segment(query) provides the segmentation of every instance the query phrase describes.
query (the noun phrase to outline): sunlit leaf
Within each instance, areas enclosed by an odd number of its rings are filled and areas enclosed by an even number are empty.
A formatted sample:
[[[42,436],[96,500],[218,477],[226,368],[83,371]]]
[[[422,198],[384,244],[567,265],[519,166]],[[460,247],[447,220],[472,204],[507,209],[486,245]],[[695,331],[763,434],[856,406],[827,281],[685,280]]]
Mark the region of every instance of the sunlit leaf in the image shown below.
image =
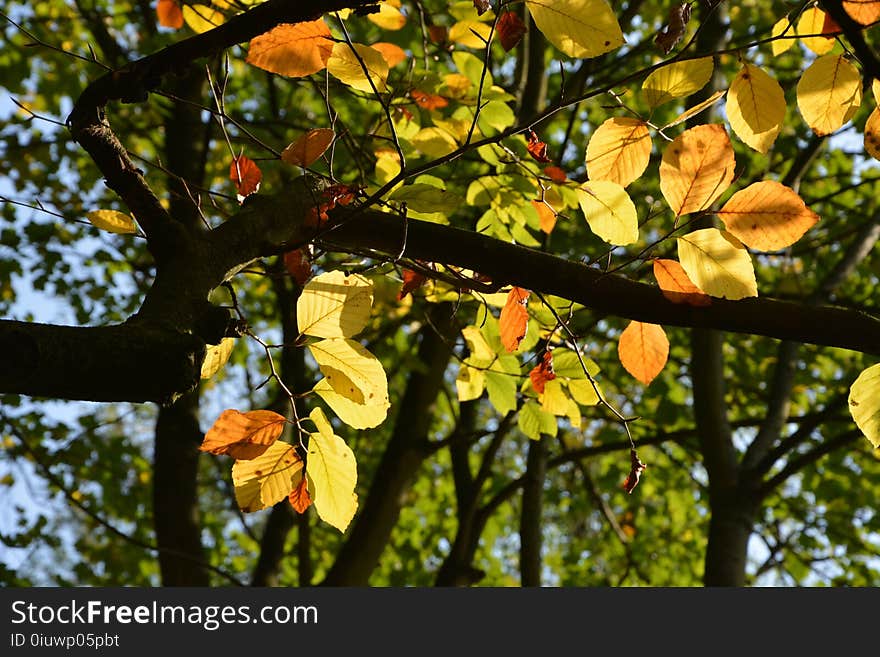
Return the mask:
[[[366,45],[340,42],[334,45],[331,55],[326,64],[329,73],[344,83],[360,91],[373,92],[373,85],[379,93],[387,90],[386,80],[389,72],[389,66],[382,53]]]
[[[390,197],[391,200],[406,202],[408,208],[418,212],[433,212],[452,213],[462,205],[463,199],[456,194],[429,184],[417,183],[398,188]]]
[[[315,277],[307,283],[297,303],[297,323],[300,333],[323,338],[352,337],[361,331],[366,325],[369,319],[373,298],[373,285],[370,280],[359,274],[348,276],[342,271],[334,270]]]
[[[502,309],[499,320],[499,329],[504,348],[509,352],[516,351],[526,334],[528,321],[528,314],[526,307],[530,292],[521,288],[513,287],[509,293],[505,305]]]
[[[711,78],[714,68],[712,56],[696,59],[673,62],[654,71],[646,78],[642,86],[644,96],[650,107],[654,108],[669,101],[691,95],[706,85]]]
[[[385,405],[388,400],[387,377],[380,361],[370,352],[358,342],[345,338],[330,338],[308,345],[309,350],[324,375],[331,388],[338,394],[359,405]]]
[[[342,422],[355,429],[369,429],[380,425],[386,418],[390,404],[387,397],[366,403],[356,403],[349,398],[337,392],[327,378],[323,378],[313,387],[313,391],[321,397],[339,418]]]
[[[787,51],[794,45],[796,32],[788,16],[784,16],[778,21],[774,25],[771,31],[771,35],[774,39],[771,43],[771,51],[775,57]]]
[[[711,298],[695,286],[679,263],[673,260],[663,259],[654,259],[653,264],[653,273],[664,296],[673,303],[683,303],[698,307],[711,306]]]
[[[653,324],[631,321],[619,337],[618,346],[618,353],[621,364],[635,378],[647,386],[664,369],[669,353],[669,343],[665,333],[661,326]]]
[[[649,162],[652,144],[647,125],[641,120],[629,117],[615,117],[605,121],[593,134],[589,140],[586,152],[586,164],[589,180],[607,180],[625,187],[640,177],[647,167]]]
[[[96,227],[105,231],[120,234],[138,234],[137,224],[132,216],[124,213],[112,210],[95,210],[87,213],[86,218]]]
[[[353,518],[358,506],[357,496],[354,491],[357,480],[357,468],[354,454],[341,438],[334,434],[332,427],[321,409],[316,407],[309,416],[318,428],[318,432],[309,435],[307,475],[313,487],[312,498],[316,512],[322,520],[344,532]]]
[[[293,77],[300,77],[312,74],[324,69],[333,49],[330,31],[323,19],[313,21],[279,25],[268,32],[251,40],[246,61],[251,64],[267,71]]]
[[[218,345],[208,345],[205,358],[202,364],[200,378],[203,379],[208,379],[218,372],[225,364],[228,360],[231,354],[235,344],[235,339],[231,337],[227,337],[222,339]]]
[[[610,244],[619,245],[626,245],[637,241],[639,236],[637,211],[625,188],[616,183],[605,180],[592,180],[586,182],[577,189],[579,205],[593,233]]]
[[[158,0],[156,7],[158,21],[161,26],[173,29],[180,29],[184,24],[184,17],[178,0]]]
[[[759,152],[766,153],[775,140],[781,129],[785,117],[786,103],[783,90],[775,80],[760,68],[746,63],[734,79],[729,89],[726,110],[731,129],[745,143]]]
[[[401,4],[400,0],[383,0],[378,3],[379,11],[375,13],[370,13],[367,17],[369,21],[386,30],[393,31],[399,30],[405,26],[407,19],[405,15],[400,11]]]
[[[864,130],[864,146],[867,153],[876,160],[880,160],[880,108],[875,107],[866,122]]]
[[[468,401],[478,399],[482,394],[486,384],[485,377],[483,370],[462,363],[455,381],[458,401]]]
[[[508,52],[518,45],[527,30],[527,28],[518,14],[512,11],[505,11],[499,18],[496,27],[496,35],[504,50]]]
[[[430,127],[420,130],[411,140],[413,146],[422,153],[433,158],[439,158],[451,153],[457,149],[458,145],[454,137],[444,130],[437,127]]]
[[[556,418],[551,414],[542,409],[540,405],[533,401],[529,400],[524,403],[517,416],[517,425],[521,432],[529,438],[533,440],[539,440],[542,434],[546,434],[552,436],[556,436],[558,429],[558,423]]]
[[[663,128],[664,129],[680,124],[697,115],[714,104],[728,92],[722,89],[715,92],[705,100],[689,108],[667,123]]]
[[[543,163],[551,162],[552,160],[548,155],[548,145],[539,139],[536,133],[532,130],[530,130],[527,136],[527,150],[532,157],[537,161]]]
[[[551,381],[557,377],[553,369],[553,358],[552,351],[548,349],[544,353],[540,361],[529,373],[530,380],[533,388],[540,394],[543,393],[546,382]]]
[[[408,56],[406,52],[401,47],[391,43],[385,42],[372,43],[370,47],[380,52],[388,64],[388,66],[392,68],[407,60]]]
[[[697,126],[685,131],[666,146],[659,169],[661,192],[677,217],[706,209],[726,190],[733,180],[735,167],[734,152],[728,136],[723,126],[711,124]]]
[[[304,248],[286,252],[283,257],[285,268],[302,288],[311,276],[312,267]]]
[[[449,104],[448,100],[442,96],[434,94],[430,94],[417,89],[413,89],[410,94],[414,101],[420,108],[431,111],[445,107]]]
[[[308,492],[307,478],[300,476],[300,481],[293,489],[288,496],[288,500],[295,511],[301,514],[305,512],[312,503],[311,497]]]
[[[236,188],[238,197],[241,200],[249,195],[258,191],[262,180],[262,172],[253,160],[242,154],[241,156],[234,158],[229,171],[229,176]]]
[[[842,5],[845,10],[853,20],[862,25],[870,25],[880,20],[880,0],[843,0]]]
[[[320,128],[310,130],[301,136],[282,151],[281,158],[285,163],[295,166],[308,167],[320,158],[332,143],[335,137],[335,132],[331,129]]]
[[[824,36],[826,22],[826,13],[814,5],[804,10],[797,23],[796,30],[805,46],[818,55],[823,55],[827,53],[834,47],[835,41],[834,37]],[[802,35],[815,35],[813,36],[800,36]]]
[[[287,420],[284,416],[269,410],[256,410],[243,413],[233,409],[226,409],[219,417],[205,435],[199,450],[217,455],[226,454],[237,459],[246,460],[255,458],[265,452],[282,434]]]
[[[880,448],[880,363],[863,370],[851,387],[849,395],[849,406],[850,412],[856,424],[875,448]]]
[[[481,49],[485,48],[491,34],[491,26],[483,22],[475,20],[465,20],[457,22],[450,27],[448,34],[448,40],[461,46],[473,49]]]
[[[237,460],[232,468],[232,477],[236,499],[239,507],[243,512],[249,513],[270,507],[288,497],[299,485],[302,479],[303,462],[293,445],[280,440],[273,443],[259,456],[250,460]]]
[[[592,58],[615,49],[625,42],[614,12],[605,0],[526,0],[526,5],[538,28],[553,45],[568,56],[579,58]]]
[[[817,135],[827,135],[839,129],[850,118],[861,101],[861,76],[857,68],[842,55],[825,55],[815,60],[802,75],[797,86],[797,103],[803,118]]]
[[[225,17],[223,13],[207,5],[202,4],[184,5],[182,11],[183,18],[186,23],[192,30],[198,34],[209,31],[225,22]]]
[[[401,288],[397,296],[397,300],[400,301],[423,285],[427,279],[424,274],[408,269],[404,269],[402,275],[403,280]]]
[[[564,416],[568,414],[569,410],[569,398],[565,391],[562,380],[554,379],[545,382],[543,391],[539,396],[541,407],[544,411],[554,416]]]
[[[679,260],[688,276],[700,290],[714,297],[735,300],[758,295],[754,268],[749,253],[735,237],[715,228],[708,228],[694,231],[677,239]]]

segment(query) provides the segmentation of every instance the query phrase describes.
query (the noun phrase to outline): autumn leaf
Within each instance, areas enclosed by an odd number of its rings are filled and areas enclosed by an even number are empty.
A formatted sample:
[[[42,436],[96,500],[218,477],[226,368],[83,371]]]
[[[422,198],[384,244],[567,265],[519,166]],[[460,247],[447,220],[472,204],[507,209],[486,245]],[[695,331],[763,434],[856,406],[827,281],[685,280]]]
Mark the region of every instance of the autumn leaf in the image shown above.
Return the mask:
[[[134,218],[130,215],[120,212],[112,210],[97,210],[91,211],[86,214],[88,221],[98,228],[105,231],[118,234],[138,234],[138,229]]]
[[[673,6],[670,8],[666,25],[657,34],[654,41],[660,48],[664,54],[668,54],[672,49],[684,36],[691,13],[691,5],[688,1]]]
[[[334,270],[315,277],[306,284],[300,297],[297,302],[297,325],[301,333],[321,338],[352,337],[361,331],[369,320],[373,299],[373,284],[369,279],[357,274],[348,276],[342,271]]]
[[[223,13],[209,5],[201,4],[185,4],[182,9],[182,13],[184,21],[192,30],[198,34],[206,32],[224,23],[226,18]]]
[[[463,20],[457,22],[450,27],[448,34],[448,38],[450,42],[457,44],[466,48],[477,49],[481,49],[485,48],[491,35],[491,25],[478,20]]]
[[[327,69],[330,74],[346,84],[357,90],[372,93],[374,85],[377,92],[387,91],[386,81],[389,73],[389,66],[382,53],[366,45],[354,43],[337,42],[333,47],[331,55],[327,62]]]
[[[851,118],[861,102],[861,76],[857,68],[846,59],[844,55],[826,55],[816,59],[801,76],[797,86],[797,103],[803,118],[816,134],[820,136],[830,134],[838,129]]]
[[[417,89],[414,89],[410,92],[410,96],[419,107],[426,110],[431,111],[448,106],[448,100],[442,96],[427,93]]]
[[[312,490],[312,499],[319,518],[343,532],[348,527],[357,509],[357,496],[354,491],[357,479],[356,461],[352,451],[339,436],[334,434],[332,427],[321,409],[316,407],[309,416],[319,430],[309,436],[307,475],[313,485]]]
[[[530,202],[537,212],[539,217],[539,225],[541,230],[546,234],[550,234],[554,228],[557,220],[557,213],[544,201],[538,200],[534,200]]]
[[[293,166],[308,167],[320,158],[332,143],[335,137],[335,132],[331,129],[320,128],[310,130],[301,136],[282,151],[281,156],[282,161]]]
[[[631,449],[631,470],[622,486],[627,494],[631,494],[633,490],[639,482],[641,473],[646,469],[646,465],[642,462],[640,460],[635,449]]]
[[[499,321],[499,329],[502,343],[507,352],[513,352],[517,350],[521,342],[525,338],[528,322],[527,301],[530,295],[530,291],[514,286],[509,293],[505,304],[501,311]]]
[[[880,364],[876,364],[861,372],[851,387],[848,401],[850,412],[856,424],[875,448],[880,448]]]
[[[726,190],[733,180],[735,167],[734,152],[728,136],[723,126],[712,124],[696,126],[684,132],[665,148],[659,170],[661,191],[676,217],[706,209]]]
[[[380,361],[368,350],[358,342],[345,338],[331,338],[307,345],[308,349],[333,390],[338,394],[358,405],[385,405],[388,399],[387,377]]]
[[[246,62],[267,71],[291,77],[300,77],[309,75],[324,69],[333,49],[330,31],[323,19],[312,21],[279,25],[262,35],[250,40]]]
[[[250,460],[263,454],[282,434],[287,420],[284,416],[269,410],[257,410],[244,413],[234,409],[226,409],[219,417],[205,435],[199,450],[217,455],[226,454],[240,460]]]
[[[607,180],[625,187],[640,177],[648,166],[652,145],[650,134],[644,121],[629,117],[615,117],[605,121],[595,131],[589,141],[586,152],[586,164],[589,180]]]
[[[526,33],[527,29],[519,15],[511,11],[505,11],[499,18],[496,25],[496,35],[504,50],[507,52],[516,47]]]
[[[616,245],[626,245],[637,241],[639,236],[637,212],[635,206],[624,188],[617,183],[605,180],[592,180],[584,183],[576,190],[579,205],[593,233],[608,243]]]
[[[620,335],[618,343],[618,356],[623,367],[635,378],[647,386],[662,370],[666,364],[669,352],[669,343],[664,331],[660,325],[631,321],[624,331]]]
[[[794,45],[795,39],[795,30],[788,16],[784,16],[773,25],[770,36],[774,39],[771,43],[771,51],[775,57],[787,51]]]
[[[759,181],[735,193],[717,213],[724,223],[727,230],[745,245],[759,251],[775,251],[789,246],[798,240],[819,220],[819,216],[807,207],[804,202],[794,190],[774,181]]]
[[[698,307],[703,307],[711,305],[711,298],[694,285],[678,261],[657,258],[653,262],[653,272],[664,297],[674,303],[683,303]]]
[[[173,29],[180,29],[184,24],[184,17],[178,0],[158,0],[156,8],[158,21],[161,26]]]
[[[543,163],[548,163],[552,161],[547,154],[548,147],[546,143],[542,141],[540,141],[536,133],[532,130],[530,130],[527,136],[527,149],[530,155],[537,161]]]
[[[234,159],[230,167],[230,180],[232,180],[236,188],[238,195],[240,201],[249,195],[258,191],[262,177],[262,173],[258,166],[247,156],[242,155]]]
[[[553,45],[568,56],[578,58],[593,58],[617,48],[625,42],[618,22],[613,10],[605,0],[526,0],[526,5],[537,27]]]
[[[476,10],[478,15],[483,15],[487,11],[491,10],[491,4],[490,0],[473,0],[473,4]]]
[[[462,363],[455,381],[458,401],[468,401],[480,398],[485,387],[485,375],[483,371],[477,368]]]
[[[288,500],[295,511],[301,514],[305,512],[312,503],[308,490],[307,483],[307,478],[302,477],[298,483],[289,494]]]
[[[761,153],[766,153],[780,132],[786,114],[786,103],[783,90],[777,82],[760,68],[746,63],[734,79],[729,89],[726,110],[731,129],[746,144]]]
[[[690,279],[700,289],[711,296],[733,300],[758,296],[755,274],[750,255],[741,242],[731,235],[715,228],[708,228],[694,231],[677,239],[679,261]]]
[[[294,446],[284,441],[278,440],[266,449],[261,455],[249,460],[237,460],[232,468],[232,478],[236,500],[240,509],[246,513],[254,512],[270,507],[288,497],[300,484],[303,479],[303,463]]]
[[[842,4],[844,9],[854,21],[862,25],[870,25],[880,20],[880,0],[843,0]]]
[[[700,113],[714,104],[728,92],[723,89],[715,92],[705,100],[689,108],[667,123],[663,128],[664,130],[684,122]]]
[[[533,388],[540,394],[544,394],[545,383],[555,379],[556,375],[553,370],[553,357],[551,349],[546,349],[542,357],[541,362],[530,370],[529,375]]]
[[[388,64],[388,66],[392,68],[407,60],[408,56],[402,48],[394,44],[385,42],[372,43],[370,47],[380,52]]]
[[[219,344],[215,345],[208,345],[205,358],[202,363],[200,377],[202,379],[209,379],[221,369],[229,359],[235,344],[235,339],[231,337],[226,337],[221,340]]]
[[[543,171],[546,176],[553,182],[560,185],[565,183],[568,179],[566,172],[559,167],[550,165],[544,168]]]
[[[286,252],[283,257],[284,266],[300,287],[304,286],[311,275],[312,266],[306,254],[305,250],[302,248]]]
[[[714,68],[713,57],[704,57],[703,58],[673,62],[654,71],[646,78],[642,86],[642,90],[646,100],[652,109],[672,100],[688,96],[696,92],[708,83],[711,78]]]
[[[427,279],[424,275],[418,272],[407,269],[404,269],[402,274],[403,282],[400,290],[397,296],[397,300],[400,301],[424,284]]]
[[[407,18],[400,10],[401,3],[400,0],[382,0],[378,5],[379,11],[375,13],[370,13],[367,17],[369,21],[386,30],[393,31],[401,29],[405,26]]]
[[[880,160],[880,108],[875,107],[866,122],[864,132],[864,146],[867,153],[876,160]]]
[[[797,24],[796,29],[798,35],[815,35],[813,36],[802,36],[801,40],[805,46],[818,55],[823,55],[829,52],[833,48],[835,41],[834,37],[824,36],[826,28],[826,13],[817,7],[813,6],[804,10],[799,19]]]

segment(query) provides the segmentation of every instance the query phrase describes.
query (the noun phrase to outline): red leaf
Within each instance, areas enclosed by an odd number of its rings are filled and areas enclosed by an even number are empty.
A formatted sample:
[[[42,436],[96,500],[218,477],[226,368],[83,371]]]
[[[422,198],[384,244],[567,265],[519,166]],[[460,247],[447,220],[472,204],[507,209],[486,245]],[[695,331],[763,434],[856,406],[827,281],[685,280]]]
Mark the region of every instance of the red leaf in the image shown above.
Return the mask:
[[[442,96],[431,94],[415,89],[410,92],[410,95],[418,106],[424,109],[431,111],[448,106],[448,100]]]
[[[842,32],[841,28],[830,14],[826,13],[824,19],[822,31],[823,35],[833,36]]]
[[[646,465],[640,461],[640,460],[635,449],[631,449],[631,470],[622,486],[627,493],[630,495],[639,482],[641,472],[642,472],[646,469]]]
[[[555,379],[556,375],[553,370],[552,355],[552,351],[548,348],[544,353],[541,362],[532,369],[529,374],[533,387],[539,394],[543,394],[546,382]]]
[[[333,209],[338,205],[346,206],[355,199],[358,192],[358,188],[342,184],[334,184],[325,189],[321,195],[321,199],[317,206],[311,208],[308,212],[306,219],[306,225],[318,227],[329,220],[328,212]]]
[[[536,134],[533,130],[529,130],[527,149],[530,155],[537,161],[543,163],[548,163],[552,161],[547,154],[548,145],[547,144],[539,140]]]
[[[183,26],[184,22],[183,14],[180,6],[177,0],[158,0],[156,10],[158,21],[161,26],[174,29],[179,29]]]
[[[297,486],[289,494],[288,499],[294,510],[301,514],[305,512],[312,503],[312,501],[307,488],[307,479],[304,475]]]
[[[283,257],[284,264],[287,270],[301,287],[304,285],[311,275],[312,267],[303,248],[286,252]]]
[[[655,43],[660,47],[664,54],[668,54],[677,43],[681,40],[685,33],[691,12],[691,5],[688,1],[671,7],[669,12],[667,24],[655,37]]]
[[[240,200],[254,192],[258,191],[262,177],[262,173],[256,164],[246,156],[242,155],[234,159],[230,167],[230,178],[236,187]]]
[[[491,4],[489,0],[473,0],[473,4],[477,11],[478,15],[482,15],[491,8]]]
[[[448,34],[448,28],[442,25],[428,25],[428,35],[432,43],[438,44],[442,44],[446,42]]]
[[[397,300],[402,300],[409,294],[423,285],[427,278],[422,274],[408,269],[404,269],[403,274],[403,284],[397,296]]]
[[[518,44],[526,32],[527,28],[517,13],[508,11],[501,15],[497,23],[496,28],[498,38],[504,50],[508,52]]]
[[[526,335],[528,319],[528,314],[526,308],[527,302],[530,292],[514,286],[508,295],[506,303],[500,314],[499,325],[500,337],[505,348],[509,353],[516,350]]]
[[[565,171],[559,167],[555,166],[549,166],[544,168],[544,174],[548,176],[551,180],[553,182],[557,184],[564,184],[567,180],[567,175]]]

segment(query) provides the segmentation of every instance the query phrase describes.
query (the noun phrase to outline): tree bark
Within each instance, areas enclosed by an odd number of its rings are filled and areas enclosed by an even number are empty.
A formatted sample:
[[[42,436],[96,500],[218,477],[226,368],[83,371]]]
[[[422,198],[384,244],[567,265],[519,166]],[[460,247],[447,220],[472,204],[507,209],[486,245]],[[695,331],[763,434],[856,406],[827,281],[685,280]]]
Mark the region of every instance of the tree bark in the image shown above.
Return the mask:
[[[522,502],[520,518],[520,560],[521,584],[525,587],[541,586],[542,555],[542,511],[543,491],[546,472],[546,448],[547,437],[543,436],[540,441],[529,441],[525,478],[522,494]]]

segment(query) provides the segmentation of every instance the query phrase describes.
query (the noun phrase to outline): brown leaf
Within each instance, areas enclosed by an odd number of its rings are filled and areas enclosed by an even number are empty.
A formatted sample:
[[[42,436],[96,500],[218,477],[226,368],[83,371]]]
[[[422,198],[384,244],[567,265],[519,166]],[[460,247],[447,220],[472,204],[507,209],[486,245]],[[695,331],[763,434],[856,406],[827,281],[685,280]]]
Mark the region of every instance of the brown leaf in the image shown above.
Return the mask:
[[[631,470],[622,486],[627,493],[630,495],[639,482],[641,472],[642,472],[646,469],[646,465],[642,462],[640,460],[635,449],[631,449]]]
[[[537,365],[529,372],[529,376],[533,387],[539,394],[544,394],[545,383],[556,378],[556,374],[553,370],[552,351],[548,348],[544,353],[541,362]]]
[[[655,43],[660,47],[664,54],[668,54],[672,49],[683,37],[687,27],[691,12],[691,4],[688,2],[683,2],[670,8],[667,24],[655,37]]]
[[[431,42],[437,44],[442,44],[446,42],[448,34],[448,27],[441,25],[428,25],[428,34]]]
[[[226,454],[238,460],[251,460],[263,454],[282,434],[287,419],[276,412],[265,410],[259,410],[242,413],[234,409],[226,409],[207,432],[199,449],[217,455]]]
[[[500,314],[499,323],[500,336],[505,349],[509,352],[515,351],[526,335],[528,319],[528,313],[526,309],[527,302],[530,292],[514,286],[508,295],[506,303]]]
[[[490,0],[473,0],[473,4],[477,11],[480,16],[490,9],[491,9],[491,5]]]
[[[409,294],[423,285],[427,278],[423,274],[407,269],[403,269],[403,284],[397,296],[397,300],[402,300]]]
[[[303,248],[286,252],[283,257],[284,264],[286,269],[301,287],[307,282],[311,275],[312,266]]]
[[[258,166],[247,156],[242,155],[234,159],[230,167],[230,178],[235,185],[240,200],[249,195],[258,191],[262,177],[262,173]]]
[[[565,171],[559,167],[555,166],[549,166],[544,168],[544,174],[550,178],[553,183],[560,184],[564,184],[567,180],[567,175]]]
[[[184,17],[180,6],[178,0],[158,0],[156,10],[158,21],[161,26],[173,29],[180,29],[184,23]]]
[[[842,29],[840,27],[831,15],[826,13],[824,17],[823,25],[821,34],[830,36],[842,33]]]
[[[711,306],[711,298],[699,289],[690,279],[679,262],[667,259],[656,259],[653,263],[653,273],[664,296],[671,302],[688,304],[697,307]]]
[[[418,106],[424,109],[431,111],[448,106],[448,100],[442,96],[433,94],[430,94],[414,88],[410,93],[410,95]]]
[[[498,38],[504,50],[508,52],[518,45],[527,30],[525,25],[518,14],[509,11],[502,14],[497,23],[496,30]]]
[[[527,150],[532,157],[537,161],[543,163],[548,163],[552,161],[547,154],[548,145],[544,142],[540,141],[536,133],[532,130],[530,130],[528,136]]]
[[[331,129],[320,128],[310,130],[301,136],[282,151],[281,158],[285,163],[295,166],[308,167],[320,158],[332,143],[335,137],[335,132]]]
[[[312,503],[308,490],[306,477],[302,477],[298,484],[290,493],[288,499],[294,510],[301,514],[305,512]]]

